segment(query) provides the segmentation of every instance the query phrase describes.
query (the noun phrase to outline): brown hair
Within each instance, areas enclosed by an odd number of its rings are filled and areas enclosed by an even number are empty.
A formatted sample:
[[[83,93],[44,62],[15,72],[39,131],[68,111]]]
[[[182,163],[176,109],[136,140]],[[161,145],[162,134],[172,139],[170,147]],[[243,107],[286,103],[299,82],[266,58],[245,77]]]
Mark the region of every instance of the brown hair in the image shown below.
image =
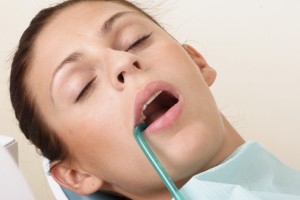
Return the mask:
[[[125,0],[68,0],[51,7],[50,7],[40,11],[32,20],[30,24],[21,37],[17,50],[14,56],[11,68],[10,81],[10,94],[12,105],[14,109],[16,118],[19,122],[19,125],[26,138],[32,142],[39,150],[41,154],[50,160],[50,162],[55,161],[63,161],[70,156],[67,147],[54,131],[48,126],[40,111],[36,105],[35,100],[30,92],[30,88],[26,86],[25,78],[30,68],[34,45],[36,39],[41,31],[53,17],[64,9],[80,2],[94,1],[105,2],[112,2],[124,5],[134,9],[143,14],[153,21],[154,23],[158,24],[156,21],[141,9],[135,5]]]

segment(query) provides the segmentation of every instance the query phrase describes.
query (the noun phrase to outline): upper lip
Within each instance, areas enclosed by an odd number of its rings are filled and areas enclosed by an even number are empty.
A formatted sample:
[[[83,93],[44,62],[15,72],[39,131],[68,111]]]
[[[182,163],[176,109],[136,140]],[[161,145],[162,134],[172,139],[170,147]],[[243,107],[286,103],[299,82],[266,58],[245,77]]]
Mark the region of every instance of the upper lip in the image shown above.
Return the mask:
[[[158,93],[162,91],[166,91],[168,92],[178,99],[179,99],[179,95],[177,91],[176,91],[174,87],[167,83],[162,81],[155,81],[147,84],[141,89],[137,92],[135,97],[134,114],[135,126],[140,123],[141,123],[141,118],[143,110],[143,106],[148,102],[148,100]]]

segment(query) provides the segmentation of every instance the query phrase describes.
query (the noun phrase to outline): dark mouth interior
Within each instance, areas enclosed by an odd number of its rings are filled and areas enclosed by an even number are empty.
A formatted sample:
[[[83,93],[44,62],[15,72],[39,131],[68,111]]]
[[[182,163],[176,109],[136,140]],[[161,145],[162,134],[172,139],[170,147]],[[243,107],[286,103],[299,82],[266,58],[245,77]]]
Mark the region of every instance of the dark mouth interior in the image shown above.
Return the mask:
[[[145,117],[146,117],[145,122],[145,123],[147,126],[149,125],[165,113],[178,102],[178,99],[171,94],[165,91],[163,91],[151,102],[143,112]]]

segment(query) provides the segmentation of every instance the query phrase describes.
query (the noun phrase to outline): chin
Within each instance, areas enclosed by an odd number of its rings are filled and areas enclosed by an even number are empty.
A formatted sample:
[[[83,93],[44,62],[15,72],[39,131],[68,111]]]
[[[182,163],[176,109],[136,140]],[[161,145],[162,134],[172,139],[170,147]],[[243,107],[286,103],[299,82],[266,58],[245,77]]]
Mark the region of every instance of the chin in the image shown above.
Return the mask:
[[[169,144],[165,146],[165,150],[170,157],[168,157],[168,163],[167,165],[173,175],[181,174],[180,179],[189,176],[194,175],[206,169],[206,167],[211,165],[211,163],[215,162],[215,158],[217,157],[223,143],[222,137],[221,133],[214,129],[213,130],[203,126],[199,126],[199,124],[194,124],[180,130],[174,135]],[[180,173],[177,172],[176,169],[180,169]]]

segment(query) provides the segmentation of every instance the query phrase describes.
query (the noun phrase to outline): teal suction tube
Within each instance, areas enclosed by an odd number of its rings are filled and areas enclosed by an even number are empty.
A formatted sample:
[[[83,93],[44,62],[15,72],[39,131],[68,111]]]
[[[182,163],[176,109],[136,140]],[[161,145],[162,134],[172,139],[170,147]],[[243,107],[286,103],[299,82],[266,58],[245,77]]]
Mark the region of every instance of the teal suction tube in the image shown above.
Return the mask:
[[[164,168],[150,148],[143,136],[143,132],[146,128],[146,125],[144,124],[138,124],[134,129],[134,135],[136,140],[143,152],[154,168],[160,177],[171,194],[175,200],[184,200],[183,196],[182,195],[174,183],[169,176]]]

